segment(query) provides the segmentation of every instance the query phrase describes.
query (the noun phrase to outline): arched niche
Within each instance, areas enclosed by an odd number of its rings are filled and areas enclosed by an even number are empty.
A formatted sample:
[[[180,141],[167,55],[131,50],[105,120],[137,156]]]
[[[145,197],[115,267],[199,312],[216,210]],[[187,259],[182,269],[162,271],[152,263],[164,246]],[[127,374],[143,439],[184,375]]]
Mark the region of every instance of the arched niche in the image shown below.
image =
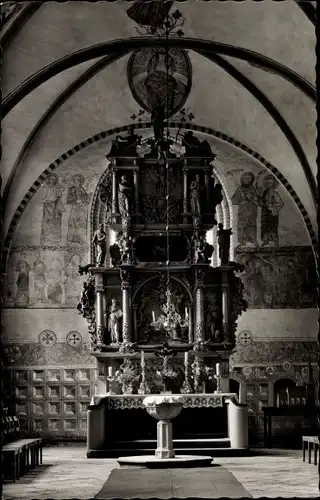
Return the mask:
[[[287,406],[302,405],[306,404],[306,390],[305,386],[298,386],[296,382],[293,378],[287,377],[281,377],[274,381],[273,388],[273,406]]]
[[[163,273],[153,277],[142,280],[138,285],[132,296],[133,318],[135,337],[135,341],[144,344],[157,345],[168,339],[163,331],[158,331],[150,324],[162,314],[162,306],[166,303],[167,278],[167,274]],[[170,276],[170,288],[172,292],[172,301],[177,311],[183,319],[191,317],[193,308],[193,300],[191,291],[185,281],[179,278]],[[184,342],[188,342],[188,328],[178,332]]]

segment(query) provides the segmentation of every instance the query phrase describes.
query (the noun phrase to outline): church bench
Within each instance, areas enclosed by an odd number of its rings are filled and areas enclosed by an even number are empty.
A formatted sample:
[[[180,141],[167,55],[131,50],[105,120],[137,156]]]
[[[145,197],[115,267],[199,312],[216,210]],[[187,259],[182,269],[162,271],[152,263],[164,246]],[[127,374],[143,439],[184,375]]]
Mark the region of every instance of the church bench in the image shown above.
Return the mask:
[[[18,417],[4,415],[2,418],[2,424],[3,444],[2,448],[5,464],[7,465],[9,474],[14,482],[30,469],[42,463],[42,438],[21,438],[21,430]]]
[[[303,460],[305,463],[306,455],[306,448],[308,451],[308,463],[310,464],[312,460],[312,448],[314,452],[314,459],[313,461],[314,465],[317,465],[318,456],[319,444],[319,437],[317,436],[303,436],[302,438],[302,442]]]

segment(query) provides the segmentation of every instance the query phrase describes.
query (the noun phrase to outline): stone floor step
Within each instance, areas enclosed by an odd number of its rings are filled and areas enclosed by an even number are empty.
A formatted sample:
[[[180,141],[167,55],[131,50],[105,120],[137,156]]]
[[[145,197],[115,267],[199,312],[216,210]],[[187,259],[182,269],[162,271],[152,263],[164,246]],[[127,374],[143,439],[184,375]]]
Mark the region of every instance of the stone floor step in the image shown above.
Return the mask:
[[[212,438],[208,439],[173,439],[173,446],[179,448],[179,447],[184,448],[210,448],[226,448],[230,447],[230,438]],[[156,440],[148,439],[150,440],[115,441],[114,445],[115,448],[135,448],[142,447],[146,448],[150,446],[156,448]]]
[[[182,454],[203,455],[208,455],[213,457],[234,456],[247,456],[251,454],[250,450],[243,449],[225,448],[182,448],[175,448],[176,455]],[[149,448],[117,448],[106,450],[99,450],[99,457],[118,457],[130,455],[152,455],[155,451],[155,447]]]

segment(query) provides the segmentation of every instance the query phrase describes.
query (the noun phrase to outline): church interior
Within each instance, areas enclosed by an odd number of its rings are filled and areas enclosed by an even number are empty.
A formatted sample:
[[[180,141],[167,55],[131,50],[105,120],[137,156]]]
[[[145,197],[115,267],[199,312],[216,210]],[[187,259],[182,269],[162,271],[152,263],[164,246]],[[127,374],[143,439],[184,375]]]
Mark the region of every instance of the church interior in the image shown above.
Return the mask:
[[[316,497],[319,493],[319,353],[316,107],[316,2],[288,0],[281,2],[108,0],[100,2],[6,2],[1,5],[0,43],[2,47],[1,272],[1,431],[3,499],[122,498]]]

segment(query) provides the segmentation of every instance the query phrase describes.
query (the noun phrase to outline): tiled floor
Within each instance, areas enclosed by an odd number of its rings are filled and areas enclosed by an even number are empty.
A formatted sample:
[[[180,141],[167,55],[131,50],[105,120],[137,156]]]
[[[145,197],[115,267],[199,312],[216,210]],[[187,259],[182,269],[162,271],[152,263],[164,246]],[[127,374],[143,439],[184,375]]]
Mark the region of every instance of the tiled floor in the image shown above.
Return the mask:
[[[85,447],[56,447],[44,448],[43,457],[43,465],[22,478],[15,484],[9,483],[4,484],[3,491],[3,500],[30,500],[34,498],[41,500],[52,498],[57,500],[74,498],[85,499],[94,497],[108,477],[112,469],[119,467],[115,459],[87,459]],[[224,465],[236,478],[255,498],[263,496],[270,497],[319,497],[317,467],[307,463],[302,463],[301,452],[294,451],[281,453],[275,451],[271,454],[246,457],[221,457],[215,459],[216,463]],[[201,493],[199,488],[199,497]]]

